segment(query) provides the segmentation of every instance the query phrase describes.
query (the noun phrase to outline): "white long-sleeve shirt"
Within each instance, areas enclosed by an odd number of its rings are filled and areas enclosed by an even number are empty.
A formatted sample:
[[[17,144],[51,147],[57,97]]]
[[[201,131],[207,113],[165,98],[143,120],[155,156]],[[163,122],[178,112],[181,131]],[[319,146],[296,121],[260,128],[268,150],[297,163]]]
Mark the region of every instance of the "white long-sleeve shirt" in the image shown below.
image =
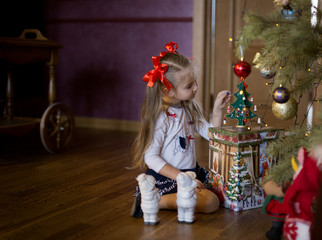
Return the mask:
[[[155,126],[153,138],[150,145],[145,153],[144,160],[148,167],[158,173],[166,163],[167,163],[179,169],[190,169],[196,167],[195,138],[195,131],[199,133],[203,137],[208,140],[209,140],[207,132],[210,125],[205,119],[201,119],[203,124],[198,126],[192,120],[190,114],[185,111],[184,107],[170,107],[166,113],[162,112],[157,119]]]

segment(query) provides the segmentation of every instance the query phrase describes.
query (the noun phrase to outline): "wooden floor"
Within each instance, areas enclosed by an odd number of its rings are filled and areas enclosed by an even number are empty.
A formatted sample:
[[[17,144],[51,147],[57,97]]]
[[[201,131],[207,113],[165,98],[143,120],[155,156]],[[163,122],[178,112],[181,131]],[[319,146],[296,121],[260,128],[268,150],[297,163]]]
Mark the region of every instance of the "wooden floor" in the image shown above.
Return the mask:
[[[47,153],[41,144],[38,131],[32,132],[26,136],[0,136],[0,239],[15,239],[19,240],[38,239],[54,240],[71,239],[168,239],[208,239],[234,239],[243,240],[265,239],[265,233],[270,227],[270,221],[259,209],[237,212],[222,208],[213,214],[196,214],[196,222],[191,225],[177,223],[176,212],[163,210],[159,214],[161,222],[156,226],[145,226],[142,219],[130,217],[129,213],[133,200],[133,194],[136,184],[135,177],[142,171],[136,170],[126,170],[131,161],[130,148],[134,138],[133,133],[86,129],[77,129],[75,138],[70,147],[64,153],[54,155]],[[199,139],[197,146],[199,164],[207,167],[208,157],[208,147],[206,141]]]

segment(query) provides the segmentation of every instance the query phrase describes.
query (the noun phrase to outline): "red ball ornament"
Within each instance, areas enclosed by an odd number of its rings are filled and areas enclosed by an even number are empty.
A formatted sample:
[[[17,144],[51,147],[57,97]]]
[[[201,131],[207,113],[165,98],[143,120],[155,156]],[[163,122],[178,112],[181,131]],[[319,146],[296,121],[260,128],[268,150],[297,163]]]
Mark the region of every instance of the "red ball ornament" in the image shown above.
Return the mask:
[[[241,78],[245,78],[249,75],[251,71],[251,67],[250,64],[244,61],[241,61],[237,63],[234,67],[234,71],[237,76]]]

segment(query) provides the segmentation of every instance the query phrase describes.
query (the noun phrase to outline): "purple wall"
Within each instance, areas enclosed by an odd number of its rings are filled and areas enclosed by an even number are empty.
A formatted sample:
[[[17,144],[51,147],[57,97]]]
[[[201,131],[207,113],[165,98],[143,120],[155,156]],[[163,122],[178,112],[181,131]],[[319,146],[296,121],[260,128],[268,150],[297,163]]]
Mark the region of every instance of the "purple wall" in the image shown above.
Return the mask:
[[[57,99],[71,108],[75,116],[129,120],[138,120],[141,105],[144,98],[146,84],[142,80],[143,75],[153,68],[151,57],[160,53],[167,42],[176,41],[179,46],[178,51],[187,56],[192,57],[192,28],[193,0],[105,0],[62,0],[58,1],[51,0],[46,7],[46,36],[52,40],[59,41],[63,46],[59,53],[60,61],[57,67]]]

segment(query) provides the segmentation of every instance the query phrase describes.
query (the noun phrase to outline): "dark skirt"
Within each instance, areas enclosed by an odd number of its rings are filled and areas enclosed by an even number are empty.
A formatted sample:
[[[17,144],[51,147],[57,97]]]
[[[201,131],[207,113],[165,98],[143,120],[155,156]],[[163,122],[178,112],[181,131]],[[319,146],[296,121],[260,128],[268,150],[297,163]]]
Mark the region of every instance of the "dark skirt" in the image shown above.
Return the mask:
[[[174,193],[178,192],[177,191],[177,182],[158,173],[151,169],[147,169],[146,173],[147,175],[151,175],[155,178],[156,182],[155,186],[159,191],[160,195],[164,195]],[[196,168],[190,169],[182,169],[181,171],[183,172],[192,171],[196,173],[196,178],[200,181],[205,185],[205,187],[209,189],[209,182],[208,180],[209,176],[209,172],[203,167],[201,167],[197,164]],[[137,185],[136,191],[134,195],[136,196],[140,194],[140,191],[138,186]]]

